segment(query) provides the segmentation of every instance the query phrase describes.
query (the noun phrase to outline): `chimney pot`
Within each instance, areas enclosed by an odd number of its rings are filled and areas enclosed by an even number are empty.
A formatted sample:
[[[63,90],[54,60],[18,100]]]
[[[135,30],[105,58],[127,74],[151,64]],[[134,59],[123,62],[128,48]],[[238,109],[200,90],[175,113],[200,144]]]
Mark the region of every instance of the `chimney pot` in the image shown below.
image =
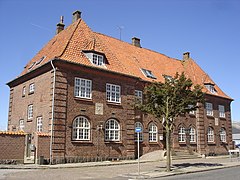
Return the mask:
[[[186,60],[190,58],[190,52],[187,52],[183,53],[183,60]]]
[[[60,18],[60,21],[57,25],[56,34],[60,33],[63,29],[64,31],[64,26],[65,26],[63,22],[64,18],[62,15]]]
[[[137,47],[141,47],[140,43],[140,39],[135,37],[133,37],[132,40],[132,45],[136,46]]]
[[[73,23],[77,21],[77,20],[81,18],[81,12],[77,10],[78,11],[73,12],[73,16],[72,21]]]

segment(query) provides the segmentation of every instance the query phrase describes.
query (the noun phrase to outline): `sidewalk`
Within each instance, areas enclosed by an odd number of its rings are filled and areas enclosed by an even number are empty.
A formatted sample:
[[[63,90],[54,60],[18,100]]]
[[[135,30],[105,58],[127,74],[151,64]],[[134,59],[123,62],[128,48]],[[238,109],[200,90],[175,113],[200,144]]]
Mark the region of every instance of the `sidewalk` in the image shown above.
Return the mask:
[[[160,161],[140,161],[140,176],[138,176],[136,169],[127,173],[121,173],[121,177],[127,177],[128,179],[132,179],[141,178],[141,179],[161,177],[174,175],[181,174],[206,171],[216,169],[226,168],[231,167],[240,166],[240,159],[234,158],[230,159],[228,156],[219,156],[215,157],[211,157],[195,159],[191,159],[173,160],[172,165],[172,172],[165,172],[166,160]],[[129,160],[127,161],[109,161],[99,162],[77,163],[68,164],[46,165],[0,165],[0,169],[50,169],[71,168],[101,167],[106,166],[115,166],[117,165],[122,167],[131,165],[136,168],[137,164],[137,160]],[[151,168],[146,169],[147,166]]]

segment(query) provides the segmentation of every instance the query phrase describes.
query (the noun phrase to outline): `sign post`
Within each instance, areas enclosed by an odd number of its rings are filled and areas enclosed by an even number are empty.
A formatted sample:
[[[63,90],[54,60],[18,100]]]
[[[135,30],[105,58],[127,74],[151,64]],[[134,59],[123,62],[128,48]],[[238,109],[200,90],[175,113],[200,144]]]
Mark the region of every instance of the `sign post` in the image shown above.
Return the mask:
[[[141,127],[137,127],[136,126],[135,131],[137,134],[137,141],[138,155],[138,177],[140,174],[140,162],[139,153],[140,155],[139,151],[140,147],[139,149],[140,134],[142,132],[142,128]]]

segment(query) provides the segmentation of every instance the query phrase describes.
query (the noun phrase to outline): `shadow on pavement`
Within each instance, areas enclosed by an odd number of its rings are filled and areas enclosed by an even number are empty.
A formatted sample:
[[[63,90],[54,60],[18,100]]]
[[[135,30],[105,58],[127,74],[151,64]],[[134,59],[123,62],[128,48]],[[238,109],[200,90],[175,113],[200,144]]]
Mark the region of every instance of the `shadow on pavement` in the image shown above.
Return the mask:
[[[181,168],[194,167],[212,167],[223,166],[223,164],[217,163],[182,163],[180,164],[174,164],[173,167]]]

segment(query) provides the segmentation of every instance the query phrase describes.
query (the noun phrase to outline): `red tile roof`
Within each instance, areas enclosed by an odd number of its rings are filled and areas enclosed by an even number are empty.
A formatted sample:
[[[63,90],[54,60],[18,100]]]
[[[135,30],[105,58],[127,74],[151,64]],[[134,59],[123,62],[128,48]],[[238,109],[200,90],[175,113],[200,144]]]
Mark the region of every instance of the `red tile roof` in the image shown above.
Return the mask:
[[[38,61],[41,57],[46,56],[42,63],[34,66],[31,70],[36,68],[56,57],[67,61],[82,64],[88,66],[92,66],[105,69],[111,71],[128,75],[135,76],[147,81],[152,81],[154,80],[144,76],[140,69],[144,69],[151,70],[156,77],[155,81],[163,81],[163,75],[174,76],[176,72],[183,72],[196,84],[204,85],[204,83],[210,83],[215,84],[211,78],[198,66],[194,60],[190,59],[184,61],[172,58],[151,50],[137,47],[133,45],[105,35],[98,33],[92,31],[82,19],[79,19],[51,39],[37,54],[27,65],[21,75],[25,74],[29,71],[28,69],[34,62]],[[92,64],[82,51],[85,50],[94,50],[105,54],[108,62],[103,68]],[[215,95],[230,99],[216,84],[215,88],[217,92]],[[203,90],[210,94],[212,93],[205,88]]]
[[[26,135],[26,133],[22,131],[14,132],[16,131],[12,132],[14,131],[0,131],[0,134],[7,135]]]

